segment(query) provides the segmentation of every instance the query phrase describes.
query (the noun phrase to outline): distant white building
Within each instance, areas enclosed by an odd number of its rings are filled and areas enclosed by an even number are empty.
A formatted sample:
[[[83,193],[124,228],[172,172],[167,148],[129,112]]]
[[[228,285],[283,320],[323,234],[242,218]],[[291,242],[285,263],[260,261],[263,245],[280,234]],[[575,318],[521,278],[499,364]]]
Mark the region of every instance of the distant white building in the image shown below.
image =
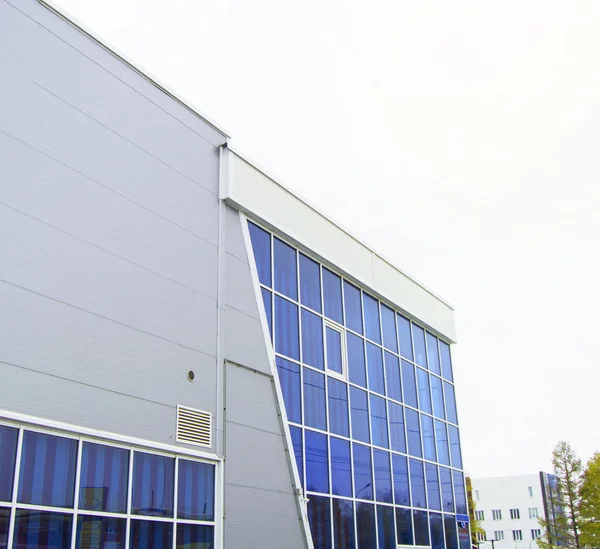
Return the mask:
[[[543,528],[539,522],[539,518],[545,518],[549,513],[554,516],[553,494],[554,476],[541,472],[536,474],[488,478],[472,478],[473,499],[475,506],[475,515],[486,534],[478,534],[480,549],[491,549],[491,543],[483,543],[487,540],[495,540],[496,549],[537,549],[537,540],[543,533]]]

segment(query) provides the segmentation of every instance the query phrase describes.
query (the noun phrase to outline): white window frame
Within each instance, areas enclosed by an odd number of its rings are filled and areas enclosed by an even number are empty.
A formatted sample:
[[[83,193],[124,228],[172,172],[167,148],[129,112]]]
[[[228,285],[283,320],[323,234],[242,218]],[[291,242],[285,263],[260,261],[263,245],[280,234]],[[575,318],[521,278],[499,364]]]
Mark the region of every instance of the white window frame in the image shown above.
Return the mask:
[[[502,511],[498,509],[494,509],[493,511],[492,509],[492,520],[502,520]]]
[[[534,494],[533,493],[533,487],[529,486],[531,487],[528,487],[529,495],[530,498],[532,498]]]
[[[477,540],[481,542],[486,541],[486,533],[484,532],[477,532],[476,535]]]
[[[539,516],[539,512],[537,507],[533,507],[528,509],[530,519],[537,519]]]
[[[498,531],[494,531],[494,540],[497,541],[504,541],[504,531],[502,530]]]
[[[512,508],[514,509],[510,509],[510,516],[511,520],[519,520],[520,518],[520,512],[518,508]]]
[[[324,357],[325,365],[325,371],[327,375],[343,381],[348,381],[348,372],[345,328],[333,321],[324,317],[323,328]],[[329,368],[328,361],[327,332],[327,328],[334,330],[340,334],[341,349],[342,367],[342,373],[337,372],[334,370]]]
[[[513,541],[523,541],[522,530],[514,530],[512,531],[513,537]]]
[[[485,514],[483,510],[476,510],[475,512],[475,516],[476,520],[480,521],[484,521],[485,519]]]
[[[541,529],[531,529],[532,540],[536,540],[540,538],[542,534]]]

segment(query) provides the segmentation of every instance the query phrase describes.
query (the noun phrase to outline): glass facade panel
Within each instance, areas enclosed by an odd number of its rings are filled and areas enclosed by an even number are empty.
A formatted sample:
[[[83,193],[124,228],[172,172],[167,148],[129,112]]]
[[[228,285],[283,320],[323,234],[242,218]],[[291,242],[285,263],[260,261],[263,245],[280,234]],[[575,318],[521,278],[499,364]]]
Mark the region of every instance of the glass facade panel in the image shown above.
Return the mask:
[[[308,368],[303,368],[304,400],[304,424],[308,426],[323,430],[327,430],[325,392],[325,376]]]
[[[301,485],[304,486],[303,456],[303,450],[302,431],[299,427],[290,426],[290,433],[297,467]]]
[[[6,549],[7,547],[9,531],[10,519],[10,510],[6,508],[0,508],[0,549]]]
[[[442,515],[435,513],[430,513],[430,521],[431,549],[445,549],[443,523]]]
[[[411,486],[412,506],[417,507],[426,508],[425,482],[424,477],[423,462],[415,459],[410,459],[410,480]]]
[[[173,524],[169,522],[164,522],[137,520],[131,520],[129,549],[172,549],[173,539]]]
[[[420,327],[413,323],[412,325],[413,341],[415,357],[415,362],[419,365],[427,368],[427,364],[425,344],[425,337],[424,330]]]
[[[306,468],[306,489],[314,492],[329,493],[329,488],[328,454],[327,445],[327,436],[310,430],[305,430]]]
[[[436,461],[436,450],[433,419],[431,417],[421,414],[421,422],[423,446],[424,458],[431,461]]]
[[[404,424],[404,415],[402,406],[393,402],[389,402],[389,421],[391,444],[392,450],[404,453],[406,453],[406,446]]]
[[[430,463],[426,463],[425,466],[428,503],[429,509],[437,510],[441,510],[441,501],[439,479],[437,466]]]
[[[458,549],[458,544],[456,528],[456,520],[454,516],[444,515],[445,536],[446,542],[446,549]]]
[[[210,526],[186,524],[177,524],[176,545],[177,549],[214,549],[214,527]]]
[[[450,469],[443,467],[439,468],[440,481],[442,500],[442,507],[445,512],[454,512],[454,501],[452,489],[452,482],[451,473]]]
[[[322,370],[324,369],[324,356],[323,333],[323,327],[321,317],[312,313],[303,308],[301,313],[302,323],[302,361],[306,364]]]
[[[396,331],[395,315],[394,311],[382,304],[381,309],[381,317],[383,333],[383,341],[384,347],[398,354],[397,329]]]
[[[448,427],[452,465],[454,468],[462,469],[462,464],[461,451],[458,428],[450,425]]]
[[[410,509],[396,508],[396,516],[397,538],[398,545],[414,545],[412,517]]]
[[[435,428],[438,462],[445,465],[450,465],[448,443],[446,428],[446,424],[438,420],[435,420]]]
[[[18,501],[22,503],[56,507],[72,507],[74,502],[74,490],[77,448],[77,440],[29,431],[24,433],[19,476]],[[52,525],[56,524],[53,519]]]
[[[378,502],[391,503],[393,502],[392,495],[392,477],[390,467],[390,453],[379,450],[374,450],[373,454],[374,466],[375,488],[376,499]]]
[[[334,548],[355,549],[354,514],[353,505],[351,501],[343,500],[334,498],[332,508],[333,514],[334,544]]]
[[[120,519],[107,517],[91,516],[85,516],[79,515],[77,522],[76,541],[76,548],[81,549],[126,549],[126,519]]]
[[[462,473],[458,471],[452,471],[453,479],[456,513],[466,515],[467,513],[467,504],[465,488],[464,478]]]
[[[274,242],[274,289],[278,292],[296,301],[298,300],[297,268],[296,259],[296,250],[275,237]]]
[[[351,460],[350,445],[348,441],[334,437],[330,437],[331,459],[331,473],[332,493],[335,495],[351,497],[353,493],[352,488]]]
[[[354,443],[353,446],[354,485],[354,496],[357,498],[371,500],[373,499],[373,485],[371,461],[371,452],[369,447]]]
[[[398,505],[410,505],[409,479],[407,459],[406,457],[393,454],[392,457],[394,484],[394,493],[395,503]]]
[[[313,542],[314,549],[331,549],[331,526],[330,503],[329,498],[318,496],[310,496],[308,503],[308,516]]]
[[[272,341],[273,328],[272,323],[272,293],[264,288],[261,288],[261,292],[267,320],[269,331],[270,336]]]
[[[276,295],[275,298],[275,351],[280,354],[284,355],[295,360],[300,360],[299,343],[298,306],[283,298]]]
[[[353,439],[368,443],[370,442],[369,429],[369,416],[367,398],[367,394],[366,392],[355,387],[351,386],[350,391],[351,416],[352,430],[352,437]]]
[[[406,426],[408,445],[408,453],[413,456],[418,457],[422,457],[420,428],[418,412],[407,408],[405,409],[406,419]]]
[[[387,396],[400,402],[402,402],[402,389],[400,371],[400,365],[398,357],[386,351],[384,354],[384,358],[386,373]]]
[[[173,502],[174,468],[175,462],[174,458],[144,453],[136,452],[134,456],[133,479],[132,510],[134,514],[154,516],[173,517]]]
[[[35,511],[31,510],[17,510],[15,520],[13,547],[15,549],[29,549],[70,548],[71,544],[72,528],[72,516],[68,514]]]
[[[378,301],[363,292],[363,303],[365,322],[365,334],[367,338],[377,343],[381,343],[380,319],[379,316],[379,305]]]
[[[342,306],[342,293],[341,278],[327,269],[322,269],[323,285],[324,309],[324,315],[341,325],[344,325]]]
[[[297,364],[280,357],[276,357],[276,362],[279,380],[284,399],[285,406],[288,420],[297,423],[301,423],[301,398],[300,375],[300,366]]]
[[[260,283],[271,287],[271,237],[269,233],[249,222],[248,225],[257,270]]]
[[[425,371],[420,368],[416,368],[417,372],[417,377],[419,393],[419,404],[421,410],[427,413],[432,413],[432,407],[429,383],[429,374]]]
[[[370,407],[372,436],[372,444],[386,448],[389,447],[388,438],[388,427],[386,405],[386,401],[382,398],[372,394],[370,396]]]
[[[400,352],[401,356],[408,359],[412,361],[413,359],[412,341],[410,325],[410,321],[404,317],[400,315],[396,315],[397,322],[398,336],[400,347]]]
[[[12,489],[16,456],[18,434],[18,430],[14,428],[0,425],[0,501],[11,501],[12,497]]]
[[[377,541],[375,519],[375,512],[374,505],[366,503],[357,503],[357,531],[358,547],[361,549],[377,549]]]
[[[417,399],[417,393],[414,366],[406,361],[402,360],[402,376],[404,396],[404,403],[415,408],[418,408]]]
[[[383,369],[382,349],[374,344],[367,342],[367,354],[368,376],[369,389],[380,394],[385,395],[385,385]]]
[[[429,524],[428,515],[426,511],[413,511],[414,527],[414,541],[415,545],[424,546],[429,546]]]
[[[326,331],[327,357],[327,368],[339,374],[343,374],[342,351],[342,333],[327,326]]]
[[[428,332],[426,335],[427,343],[427,349],[428,363],[430,371],[436,374],[441,375],[440,362],[438,349],[437,338]]]
[[[366,366],[364,344],[364,340],[347,331],[347,349],[348,359],[349,381],[366,388],[367,384],[366,379]]]
[[[446,408],[447,418],[450,423],[458,424],[456,406],[455,399],[454,386],[447,382],[444,382],[444,395],[446,403]]]
[[[396,539],[394,515],[394,508],[390,506],[379,506],[377,508],[378,534],[379,542],[378,549],[396,549]]]
[[[79,497],[79,507],[86,510],[119,513],[127,513],[127,499],[129,464],[129,450],[85,442],[82,449]]]
[[[300,280],[300,298],[302,305],[310,308],[320,313],[322,311],[321,306],[321,292],[320,269],[319,264],[302,254],[299,254]]]
[[[450,381],[453,381],[452,365],[451,358],[450,348],[448,344],[444,342],[440,341],[440,350],[442,370],[442,374],[444,378]]]
[[[444,401],[443,397],[442,388],[442,380],[435,376],[431,376],[431,388],[433,400],[433,415],[438,418],[445,419]]]
[[[177,517],[190,520],[214,521],[214,501],[215,467],[211,464],[179,459],[178,484],[178,492]]]
[[[332,378],[328,378],[329,421],[329,430],[333,433],[348,437],[349,432],[347,384]]]
[[[362,315],[361,294],[359,289],[345,281],[344,284],[344,297],[345,311],[346,327],[360,334],[363,334],[363,322]]]

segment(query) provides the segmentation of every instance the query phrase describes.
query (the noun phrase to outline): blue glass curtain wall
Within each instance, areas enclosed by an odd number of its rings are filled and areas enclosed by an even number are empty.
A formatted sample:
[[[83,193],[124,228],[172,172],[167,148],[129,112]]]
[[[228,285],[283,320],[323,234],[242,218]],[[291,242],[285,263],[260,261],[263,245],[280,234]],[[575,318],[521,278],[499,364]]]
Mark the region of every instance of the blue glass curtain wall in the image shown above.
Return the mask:
[[[450,549],[445,541],[457,539],[457,532],[445,533],[460,503],[461,509],[464,483],[449,344],[330,268],[292,247],[281,235],[276,236],[249,221],[250,233],[262,293],[270,296],[265,305],[275,351],[279,379],[292,435],[295,459],[304,492],[309,500],[309,516],[315,547],[392,547],[394,543],[414,545],[434,543],[437,549]]]

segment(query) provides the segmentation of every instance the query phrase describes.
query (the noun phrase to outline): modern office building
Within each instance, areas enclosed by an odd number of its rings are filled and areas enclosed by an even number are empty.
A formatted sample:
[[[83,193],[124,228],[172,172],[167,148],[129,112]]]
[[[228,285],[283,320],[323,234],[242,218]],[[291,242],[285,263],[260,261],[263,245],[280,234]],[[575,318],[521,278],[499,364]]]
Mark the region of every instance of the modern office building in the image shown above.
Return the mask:
[[[207,549],[393,548],[401,546],[453,549],[469,547],[469,531],[450,348],[455,339],[452,307],[235,152],[222,130],[72,22],[36,0],[0,0],[0,432],[0,548]]]
[[[559,510],[555,489],[554,476],[543,472],[538,474],[472,479],[473,500],[475,505],[475,518],[485,532],[478,535],[481,549],[485,547],[484,541],[493,539],[497,542],[504,542],[506,547],[517,549],[529,549],[538,548],[537,540],[545,533],[539,519],[549,517],[551,526]]]

